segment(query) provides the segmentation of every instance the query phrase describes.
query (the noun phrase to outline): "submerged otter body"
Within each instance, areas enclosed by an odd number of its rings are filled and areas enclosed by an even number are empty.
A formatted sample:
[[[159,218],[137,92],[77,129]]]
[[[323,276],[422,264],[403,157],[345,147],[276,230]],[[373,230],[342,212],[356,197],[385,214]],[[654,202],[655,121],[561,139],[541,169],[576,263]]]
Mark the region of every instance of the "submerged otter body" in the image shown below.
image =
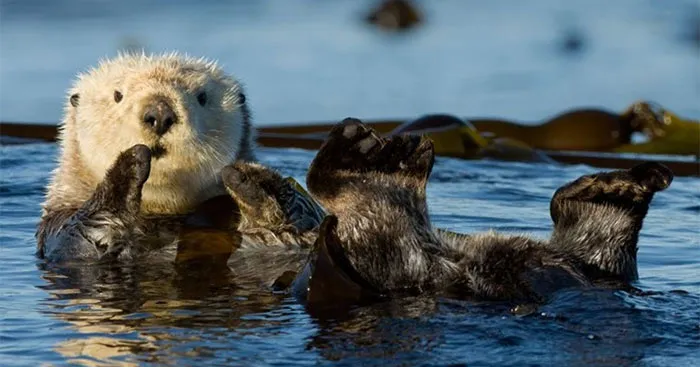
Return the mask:
[[[606,172],[585,176],[559,189],[553,197],[551,208],[554,230],[549,240],[539,240],[517,235],[498,234],[493,232],[469,235],[452,233],[432,228],[428,214],[425,189],[434,161],[433,144],[425,138],[414,136],[399,136],[382,139],[357,119],[347,119],[333,129],[312,163],[307,178],[307,185],[311,193],[331,214],[322,224],[313,255],[303,274],[297,279],[295,291],[307,300],[327,300],[323,293],[352,300],[368,296],[393,297],[408,294],[437,293],[481,299],[535,301],[543,300],[554,291],[569,287],[585,287],[598,284],[626,284],[638,277],[636,257],[638,235],[654,193],[668,187],[673,177],[671,171],[659,163],[645,163],[629,170]],[[343,292],[331,292],[334,287],[342,288]]]
[[[174,54],[151,56],[136,53],[105,61],[80,77],[70,91],[61,128],[59,164],[52,176],[37,233],[38,255],[52,262],[130,260],[139,258],[174,259],[184,232],[192,239],[202,238],[197,228],[221,230],[216,236],[240,243],[268,242],[271,233],[278,234],[280,244],[293,236],[281,237],[290,227],[258,228],[251,221],[241,220],[238,210],[221,176],[223,169],[236,161],[249,162],[254,160],[253,131],[245,95],[240,84],[213,62]],[[295,241],[301,243],[305,241],[301,234]]]

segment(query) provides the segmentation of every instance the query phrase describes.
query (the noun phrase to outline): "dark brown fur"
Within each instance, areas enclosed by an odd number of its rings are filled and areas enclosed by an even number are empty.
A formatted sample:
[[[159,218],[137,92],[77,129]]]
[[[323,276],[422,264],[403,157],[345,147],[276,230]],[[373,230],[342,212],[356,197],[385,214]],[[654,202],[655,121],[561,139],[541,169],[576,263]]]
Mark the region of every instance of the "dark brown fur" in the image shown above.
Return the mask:
[[[391,296],[409,293],[444,292],[486,299],[539,301],[558,289],[574,286],[587,286],[599,279],[598,270],[621,281],[632,280],[631,269],[636,273],[636,258],[627,255],[636,247],[638,233],[654,192],[666,188],[672,179],[672,173],[662,165],[651,163],[626,171],[617,171],[588,176],[566,186],[555,194],[552,213],[556,226],[551,241],[540,241],[521,236],[510,236],[491,233],[471,235],[461,235],[433,229],[427,211],[425,188],[434,160],[432,145],[426,138],[403,136],[382,139],[356,119],[347,119],[333,129],[312,163],[307,178],[307,184],[311,192],[333,216],[324,220],[315,254],[328,254],[344,277],[379,296]],[[610,248],[624,250],[598,251],[595,261],[590,252]],[[314,276],[313,268],[303,276]],[[595,186],[586,185],[590,180],[597,182]],[[594,189],[600,189],[605,195],[597,194]],[[311,268],[317,261],[312,257]]]
[[[582,268],[587,277],[597,280],[619,280],[627,283],[638,278],[636,260],[638,236],[653,197],[656,192],[666,189],[672,182],[673,174],[668,168],[660,164],[651,162],[641,164],[629,170],[607,172],[584,176],[562,187],[556,191],[550,205],[551,216],[555,225],[550,245],[574,255],[583,262]]]

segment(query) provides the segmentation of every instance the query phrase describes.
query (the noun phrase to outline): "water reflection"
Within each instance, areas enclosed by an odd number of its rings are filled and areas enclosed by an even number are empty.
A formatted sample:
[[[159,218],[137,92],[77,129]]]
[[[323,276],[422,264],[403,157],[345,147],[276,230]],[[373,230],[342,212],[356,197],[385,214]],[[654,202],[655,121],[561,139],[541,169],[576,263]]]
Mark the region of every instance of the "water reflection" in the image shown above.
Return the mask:
[[[90,266],[58,267],[39,264],[45,284],[40,287],[50,295],[42,302],[44,313],[69,324],[66,340],[52,347],[71,363],[83,365],[134,365],[140,362],[176,363],[184,357],[195,358],[218,353],[218,349],[210,346],[213,339],[228,347],[245,338],[274,338],[282,335],[281,330],[294,329],[294,324],[305,320],[305,332],[313,331],[300,341],[304,349],[318,352],[321,358],[329,360],[385,357],[419,350],[424,352],[439,344],[444,337],[443,329],[421,319],[434,314],[438,307],[438,301],[427,296],[371,305],[323,308],[305,308],[285,293],[272,291],[256,282],[240,281],[233,271],[214,267],[200,261],[176,265],[152,264],[145,266]]]
[[[363,359],[392,359],[403,360],[410,353],[419,351],[423,353],[429,352],[442,343],[445,337],[445,329],[429,320],[438,310],[438,300],[428,297],[415,297],[349,309],[322,309],[306,308],[320,330],[309,340],[307,348],[318,351],[323,358],[333,361],[343,360],[349,363],[362,363]]]
[[[267,312],[279,306],[285,296],[255,287],[237,285],[228,271],[199,262],[195,264],[177,265],[160,264],[149,266],[113,267],[91,266],[64,268],[51,268],[43,263],[39,266],[47,285],[40,287],[51,295],[44,301],[45,313],[70,324],[70,328],[78,332],[55,347],[56,351],[73,363],[88,365],[98,365],[102,362],[131,364],[137,360],[152,360],[155,354],[165,343],[175,350],[178,343],[189,343],[198,341],[198,335],[189,335],[184,338],[176,330],[181,328],[188,329],[221,328],[243,332],[247,329],[266,328],[279,322],[264,318],[247,319],[242,316]]]
[[[630,365],[667,350],[689,351],[700,345],[698,330],[698,296],[687,292],[630,292],[605,289],[561,292],[545,305],[533,305],[527,312],[511,312],[514,305],[421,297],[342,307],[304,306],[284,292],[277,292],[250,278],[243,281],[231,270],[199,261],[174,265],[162,264],[114,267],[90,266],[65,268],[38,265],[46,284],[40,287],[49,294],[42,302],[42,312],[68,324],[67,330],[53,331],[63,337],[52,349],[71,363],[88,366],[107,365],[134,365],[146,362],[175,364],[203,361],[236,364],[342,361],[349,364],[384,364],[388,361],[416,364],[474,361],[500,364],[515,360],[528,364],[544,360],[566,364]],[[676,315],[660,316],[670,303],[678,307]]]
[[[55,323],[31,315],[9,321],[6,334],[17,338],[8,342],[8,349],[47,363],[93,366],[159,364],[196,365],[205,363],[223,365],[287,365],[340,363],[351,365],[444,365],[464,363],[471,365],[627,365],[639,364],[692,365],[700,355],[700,296],[697,291],[696,232],[697,212],[691,205],[698,191],[697,179],[684,178],[663,197],[647,221],[640,253],[641,288],[662,291],[639,294],[606,290],[566,292],[525,315],[512,315],[509,305],[426,298],[415,298],[329,310],[305,307],[288,295],[270,290],[262,280],[273,276],[252,277],[297,261],[282,253],[276,261],[242,259],[237,274],[208,258],[177,265],[150,264],[139,267],[87,267],[59,268],[37,264],[43,281],[42,291],[27,296],[24,279],[36,280],[33,261],[24,261],[35,245],[32,232],[38,209],[23,202],[15,214],[3,217],[2,250],[10,254],[0,270],[6,283],[3,294],[10,294],[29,310],[36,307],[46,318],[63,322]],[[593,169],[580,167],[554,168],[539,166],[528,174],[541,176],[522,179],[518,165],[440,160],[436,173],[445,179],[433,182],[432,201],[440,226],[451,225],[464,232],[493,225],[531,227],[545,235],[549,221],[544,192],[552,192],[560,181],[571,179]],[[290,151],[270,151],[263,157],[285,172],[307,166],[313,153]],[[515,196],[529,196],[533,209],[525,216],[511,207]],[[2,210],[9,211],[17,198],[10,193],[28,188],[14,187],[3,199]],[[501,191],[483,189],[491,182],[512,182]],[[44,183],[43,179],[26,185],[32,192],[40,192]],[[55,152],[42,148],[38,157],[47,157]],[[41,201],[38,193],[26,200],[34,204]],[[524,181],[531,190],[512,195],[523,187]],[[683,288],[690,292],[666,291],[673,288]],[[12,156],[37,157],[23,152]],[[29,224],[19,231],[20,220]]]

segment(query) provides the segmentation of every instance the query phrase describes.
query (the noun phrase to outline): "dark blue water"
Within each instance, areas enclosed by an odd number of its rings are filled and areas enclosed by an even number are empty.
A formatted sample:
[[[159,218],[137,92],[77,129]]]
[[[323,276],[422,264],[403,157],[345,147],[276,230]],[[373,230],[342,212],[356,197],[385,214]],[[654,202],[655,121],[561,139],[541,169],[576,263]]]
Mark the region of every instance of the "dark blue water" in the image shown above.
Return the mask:
[[[194,365],[199,363],[281,365],[322,364],[385,365],[389,364],[418,365],[470,364],[556,365],[696,365],[700,354],[700,179],[678,177],[669,189],[657,195],[642,232],[639,255],[640,293],[604,290],[561,292],[552,301],[525,315],[512,314],[507,305],[426,298],[406,299],[359,308],[329,316],[303,307],[287,295],[241,288],[224,272],[213,272],[209,269],[175,269],[168,266],[143,269],[129,267],[96,271],[92,268],[55,272],[35,259],[33,233],[43,192],[57,147],[48,143],[31,145],[2,147],[2,171],[0,175],[0,247],[2,251],[0,274],[1,353],[3,365],[35,365],[41,362],[99,365],[162,364]],[[552,192],[562,183],[595,170],[590,167],[535,165],[438,159],[429,187],[429,205],[436,225],[462,232],[475,232],[491,228],[545,237],[551,228],[547,208]],[[302,181],[313,152],[294,150],[263,150],[262,161]]]
[[[370,1],[276,1],[196,2],[172,1],[68,2],[3,0],[0,5],[0,120],[58,122],[66,90],[75,74],[129,43],[138,43],[151,51],[178,50],[216,58],[246,83],[256,119],[260,123],[336,120],[349,115],[367,118],[410,116],[431,112],[446,112],[469,116],[500,116],[533,121],[573,106],[599,106],[619,111],[638,99],[652,99],[685,116],[700,117],[700,60],[698,48],[683,38],[698,4],[693,1],[507,1],[489,2],[461,1],[421,2],[428,20],[425,27],[404,36],[391,36],[366,27],[358,21]],[[34,233],[43,193],[58,150],[51,143],[0,147],[0,365],[199,365],[319,365],[624,365],[691,366],[700,362],[700,178],[680,178],[655,198],[640,239],[638,292],[599,290],[562,292],[546,304],[528,312],[512,313],[507,305],[418,298],[366,306],[331,315],[303,307],[285,295],[239,287],[225,272],[205,269],[119,267],[111,270],[79,269],[69,272],[48,268],[34,257]],[[464,233],[493,229],[547,237],[550,227],[547,205],[556,187],[594,169],[590,167],[466,161],[439,159],[429,185],[429,204],[435,225]],[[263,150],[261,160],[302,181],[313,152],[295,150]],[[581,33],[585,44],[579,52],[565,53],[559,48],[568,31]]]

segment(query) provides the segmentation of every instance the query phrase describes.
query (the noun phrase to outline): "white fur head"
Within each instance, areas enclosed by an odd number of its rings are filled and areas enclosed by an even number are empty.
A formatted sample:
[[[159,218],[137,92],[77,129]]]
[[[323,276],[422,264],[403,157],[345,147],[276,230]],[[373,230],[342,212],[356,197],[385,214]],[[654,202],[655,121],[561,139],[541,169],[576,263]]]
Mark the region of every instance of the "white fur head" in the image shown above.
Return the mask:
[[[192,205],[211,196],[218,182],[220,170],[237,158],[251,158],[251,136],[248,111],[241,85],[227,74],[214,62],[173,53],[160,55],[122,54],[115,58],[101,61],[98,66],[80,75],[70,91],[64,119],[61,141],[63,150],[62,165],[72,165],[68,171],[76,171],[93,176],[96,185],[121,152],[137,144],[145,144],[154,151],[150,176],[143,189],[143,208],[145,212],[162,213],[175,213],[190,210]],[[165,104],[174,114],[173,123],[164,131],[156,131],[148,122],[148,111],[156,102]],[[57,175],[69,173],[59,167]]]

